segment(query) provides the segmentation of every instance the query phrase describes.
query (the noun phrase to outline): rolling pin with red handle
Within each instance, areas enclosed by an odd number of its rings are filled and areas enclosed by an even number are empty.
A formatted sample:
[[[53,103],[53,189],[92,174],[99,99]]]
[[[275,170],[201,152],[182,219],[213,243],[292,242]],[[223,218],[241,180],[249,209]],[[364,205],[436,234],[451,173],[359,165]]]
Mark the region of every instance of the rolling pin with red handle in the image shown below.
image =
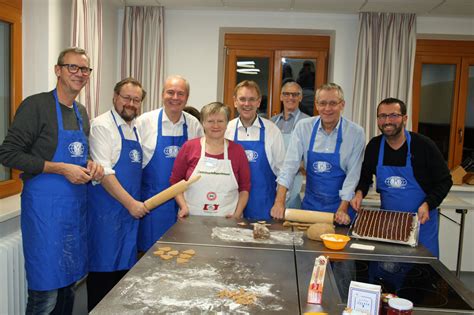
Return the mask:
[[[201,178],[202,176],[198,175],[190,178],[188,181],[182,180],[159,193],[152,197],[148,199],[144,202],[145,207],[149,210],[153,209],[165,202],[175,197],[179,194],[184,192],[189,186]]]
[[[334,213],[316,211],[292,209],[288,208],[285,212],[285,220],[298,222],[313,223],[328,223],[332,224],[334,220]]]

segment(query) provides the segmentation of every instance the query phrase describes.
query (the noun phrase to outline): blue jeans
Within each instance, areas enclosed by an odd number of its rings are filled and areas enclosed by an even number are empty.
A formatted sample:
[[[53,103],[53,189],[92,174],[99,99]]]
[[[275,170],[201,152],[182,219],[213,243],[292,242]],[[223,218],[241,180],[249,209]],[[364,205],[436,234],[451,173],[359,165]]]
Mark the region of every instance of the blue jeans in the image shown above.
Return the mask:
[[[26,311],[26,315],[47,315],[51,314],[56,315],[68,315],[72,314],[75,294],[75,285],[74,283],[66,287],[48,291],[42,291],[28,290],[28,298]]]

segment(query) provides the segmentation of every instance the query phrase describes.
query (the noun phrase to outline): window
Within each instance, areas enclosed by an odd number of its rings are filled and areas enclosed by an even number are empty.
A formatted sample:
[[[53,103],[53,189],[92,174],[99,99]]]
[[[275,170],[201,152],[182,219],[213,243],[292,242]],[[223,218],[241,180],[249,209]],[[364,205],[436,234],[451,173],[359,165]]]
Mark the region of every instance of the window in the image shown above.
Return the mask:
[[[262,93],[262,99],[258,114],[268,117],[273,116],[281,112],[280,93],[281,86],[289,80],[294,80],[302,86],[303,92],[303,99],[300,105],[300,109],[310,115],[316,114],[314,103],[314,95],[317,87],[326,82],[327,74],[327,61],[330,43],[330,36],[290,35],[259,34],[225,34],[225,46],[227,54],[226,58],[224,100],[225,104],[230,106],[232,117],[236,116],[233,104],[233,89],[240,82],[244,80],[252,80],[258,83]]]
[[[430,137],[437,145],[451,169],[461,164],[469,171],[474,172],[474,41],[419,40],[418,40],[415,62],[413,94],[413,130]]]
[[[21,0],[4,1],[0,0],[0,144],[5,136],[16,109],[20,103],[22,98],[21,91],[22,86],[21,67],[21,5]],[[12,170],[0,165],[0,198],[12,195],[21,191],[21,183],[18,170]]]

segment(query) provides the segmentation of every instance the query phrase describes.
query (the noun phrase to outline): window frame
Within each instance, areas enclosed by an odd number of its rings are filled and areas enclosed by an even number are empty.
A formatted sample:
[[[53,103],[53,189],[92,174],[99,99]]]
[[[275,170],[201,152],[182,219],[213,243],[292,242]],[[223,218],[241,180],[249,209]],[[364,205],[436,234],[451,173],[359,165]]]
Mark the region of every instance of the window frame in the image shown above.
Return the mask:
[[[421,96],[421,73],[423,64],[450,64],[456,66],[455,82],[451,117],[448,159],[448,167],[452,169],[461,164],[464,140],[461,135],[463,135],[465,126],[464,124],[467,106],[467,97],[468,67],[472,64],[474,57],[474,41],[445,40],[418,39],[417,42],[413,80],[412,115],[412,130],[418,132],[418,126]]]
[[[0,0],[0,20],[11,25],[10,35],[11,35],[10,51],[11,61],[11,69],[10,78],[11,82],[10,115],[10,122],[12,122],[17,109],[22,100],[22,25],[21,21],[22,15],[22,0]],[[17,194],[22,190],[22,183],[20,177],[20,171],[13,169],[11,171],[11,180],[0,181],[0,199]]]

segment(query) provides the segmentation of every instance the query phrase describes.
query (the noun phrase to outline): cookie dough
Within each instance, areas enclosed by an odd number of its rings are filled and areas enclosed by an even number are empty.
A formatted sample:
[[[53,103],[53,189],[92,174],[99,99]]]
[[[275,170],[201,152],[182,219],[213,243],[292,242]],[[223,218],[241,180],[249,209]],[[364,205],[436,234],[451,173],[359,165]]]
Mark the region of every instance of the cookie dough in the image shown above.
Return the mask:
[[[174,256],[169,255],[165,254],[161,255],[160,254],[161,259],[166,260],[172,259]]]
[[[177,257],[184,259],[189,259],[193,257],[193,255],[185,254],[181,254]]]
[[[158,251],[154,251],[153,254],[153,255],[158,256],[162,255],[166,252],[162,250],[156,250]]]
[[[192,249],[190,249],[188,250],[182,251],[182,254],[193,255],[195,255],[196,252]]]
[[[245,305],[253,304],[255,303],[257,299],[257,295],[253,293],[249,292],[242,288],[238,290],[234,291],[226,289],[220,291],[217,295],[218,297],[223,298],[231,298],[235,303]]]
[[[321,241],[320,235],[328,233],[335,233],[335,229],[333,225],[332,224],[324,223],[315,223],[308,228],[307,233],[307,237],[312,240],[316,240]]]
[[[178,250],[172,250],[166,253],[169,255],[176,256],[180,253],[179,252]]]
[[[171,249],[171,247],[160,247],[157,249],[165,252],[172,250]]]
[[[253,234],[254,239],[269,239],[270,237],[270,233],[269,229],[264,224],[257,223],[254,225]]]

